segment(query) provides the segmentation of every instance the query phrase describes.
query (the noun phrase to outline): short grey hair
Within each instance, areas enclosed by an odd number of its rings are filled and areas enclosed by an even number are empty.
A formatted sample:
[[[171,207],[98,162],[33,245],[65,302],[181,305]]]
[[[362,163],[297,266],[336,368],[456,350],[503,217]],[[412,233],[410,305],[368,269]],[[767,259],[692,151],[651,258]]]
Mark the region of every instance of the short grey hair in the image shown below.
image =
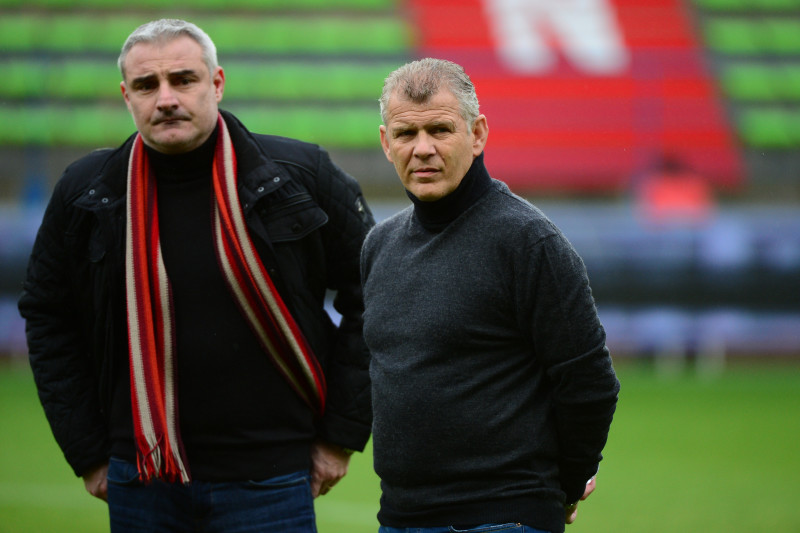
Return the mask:
[[[424,58],[404,65],[394,71],[385,80],[381,96],[379,101],[382,121],[386,124],[389,101],[395,92],[400,96],[416,103],[425,103],[441,89],[448,89],[458,100],[461,115],[471,128],[475,120],[479,115],[479,104],[475,89],[469,77],[461,66],[450,61],[433,58]]]
[[[124,62],[129,52],[137,43],[165,43],[182,36],[187,36],[193,39],[201,46],[204,61],[212,76],[218,65],[216,46],[208,35],[201,29],[193,23],[178,19],[160,19],[143,24],[131,33],[124,44],[118,59],[118,66],[123,78],[125,77]]]

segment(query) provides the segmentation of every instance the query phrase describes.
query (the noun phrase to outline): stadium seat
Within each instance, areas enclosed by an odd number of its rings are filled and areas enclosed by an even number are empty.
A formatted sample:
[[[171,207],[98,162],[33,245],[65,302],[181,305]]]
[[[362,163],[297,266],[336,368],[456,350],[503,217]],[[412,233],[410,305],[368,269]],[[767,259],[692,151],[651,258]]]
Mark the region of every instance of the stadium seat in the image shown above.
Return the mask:
[[[374,100],[380,91],[384,76],[399,64],[395,62],[365,62],[275,61],[233,59],[223,63],[228,82],[225,94],[226,99],[279,100],[345,101]],[[102,60],[40,59],[36,57],[28,59],[19,58],[0,60],[0,70],[6,73],[8,82],[0,85],[0,97],[13,100],[50,99],[55,101],[104,99],[113,100],[120,98],[119,84],[121,76],[113,60],[107,59]]]
[[[767,151],[783,152],[800,148],[800,37],[800,0],[694,0],[694,4],[700,11],[701,33],[716,65],[720,87],[727,98],[744,149],[758,150],[762,159]]]
[[[769,11],[779,12],[780,11],[788,11],[800,9],[800,0],[694,0],[694,4],[699,8],[714,11],[762,12]]]
[[[133,122],[121,99],[118,103],[57,105],[49,104],[36,104],[14,107],[0,106],[0,145],[19,146],[31,145],[38,146],[52,145],[78,147],[92,147],[117,145],[134,132]],[[230,110],[238,115],[248,127],[254,130],[297,138],[331,147],[355,148],[376,147],[380,118],[377,105],[366,106],[362,104],[336,106],[303,104],[294,106],[278,105],[256,105],[245,103],[230,102],[222,107]]]
[[[800,54],[800,21],[794,20],[768,19],[755,21],[743,18],[713,20],[706,25],[705,32],[706,41],[712,50],[724,54],[747,55],[762,55],[766,54],[787,55],[795,55]]]
[[[217,16],[203,13],[190,19],[205,30],[214,40],[221,54],[357,54],[367,56],[379,56],[385,54],[404,54],[408,46],[410,37],[404,25],[394,17],[385,15],[365,16],[357,21],[340,16],[303,16],[287,15],[264,17],[253,17],[242,14]],[[125,38],[138,24],[131,16],[90,13],[75,15],[12,13],[0,17],[0,49],[10,52],[45,52],[57,54],[72,54],[101,52],[117,54]]]
[[[739,121],[739,126],[744,141],[751,146],[768,149],[791,149],[800,145],[800,112],[788,113],[782,108],[769,108],[767,109],[747,109],[742,112]]]
[[[733,65],[723,69],[720,77],[723,89],[729,98],[748,102],[800,102],[800,67],[778,66],[755,64],[745,64],[743,65]]]
[[[392,10],[395,6],[394,0],[224,0],[137,0],[136,5],[137,9],[157,8],[207,10],[230,10],[257,9],[261,11],[288,10],[317,10],[321,9],[369,11],[378,10]],[[21,7],[51,9],[68,9],[72,11],[90,9],[124,10],[128,12],[131,8],[131,3],[126,0],[0,0],[0,8],[16,8]]]
[[[175,11],[171,15],[194,21],[211,35],[218,47],[220,62],[226,70],[227,82],[223,106],[239,113],[252,128],[326,144],[330,147],[374,147],[379,116],[376,100],[386,74],[406,60],[412,35],[401,17],[396,17],[396,0],[143,0],[134,6],[118,0],[0,0],[0,66],[8,77],[0,87],[0,144],[15,145],[92,147],[118,144],[133,131],[133,124],[121,99],[116,58],[126,36],[140,23],[158,17],[167,6]]]

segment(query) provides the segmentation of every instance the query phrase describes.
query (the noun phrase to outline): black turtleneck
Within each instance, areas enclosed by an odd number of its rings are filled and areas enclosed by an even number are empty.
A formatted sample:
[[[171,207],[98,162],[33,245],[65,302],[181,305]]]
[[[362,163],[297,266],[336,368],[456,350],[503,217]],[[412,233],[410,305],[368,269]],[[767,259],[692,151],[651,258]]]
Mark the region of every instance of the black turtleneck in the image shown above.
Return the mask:
[[[438,200],[430,201],[422,201],[407,190],[406,193],[414,205],[414,212],[417,218],[423,226],[430,231],[436,232],[440,231],[484,195],[492,183],[490,176],[484,165],[484,155],[482,152],[474,161],[457,188],[451,193]]]
[[[202,176],[206,177],[210,185],[211,171],[217,137],[217,130],[215,129],[207,140],[199,147],[186,153],[178,154],[166,154],[158,151],[146,145],[145,146],[151,169],[155,174],[160,185],[165,180],[173,182],[182,181],[192,181]]]
[[[215,481],[264,479],[308,468],[310,454],[307,446],[314,434],[312,414],[278,372],[262,349],[234,300],[219,268],[212,235],[212,166],[217,136],[215,132],[203,145],[186,154],[168,155],[147,149],[151,169],[157,181],[159,227],[163,259],[172,290],[177,352],[179,423],[192,475],[196,480]],[[114,446],[127,448],[127,434]],[[131,408],[129,398],[115,413]]]

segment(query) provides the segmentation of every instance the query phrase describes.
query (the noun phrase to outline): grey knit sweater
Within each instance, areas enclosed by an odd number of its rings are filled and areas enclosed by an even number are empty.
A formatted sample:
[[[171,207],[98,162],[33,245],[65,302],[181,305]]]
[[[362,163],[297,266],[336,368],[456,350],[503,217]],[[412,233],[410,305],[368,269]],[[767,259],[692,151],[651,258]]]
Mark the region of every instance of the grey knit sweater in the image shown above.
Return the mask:
[[[516,522],[555,532],[564,531],[564,504],[580,498],[587,480],[596,473],[615,407],[619,388],[581,259],[561,232],[535,207],[511,193],[505,185],[490,178],[479,156],[455,193],[435,203],[418,202],[376,226],[365,241],[361,259],[365,304],[365,337],[372,355],[373,435],[374,465],[382,484],[380,523],[398,528]]]

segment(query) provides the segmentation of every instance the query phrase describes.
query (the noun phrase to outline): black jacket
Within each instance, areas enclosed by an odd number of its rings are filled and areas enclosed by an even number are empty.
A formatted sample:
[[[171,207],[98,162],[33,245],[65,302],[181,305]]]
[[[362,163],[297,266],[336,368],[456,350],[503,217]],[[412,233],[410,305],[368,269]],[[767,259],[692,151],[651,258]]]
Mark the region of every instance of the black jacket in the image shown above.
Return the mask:
[[[19,309],[26,322],[29,356],[39,395],[56,440],[78,476],[108,459],[108,410],[111,394],[111,376],[127,347],[124,270],[127,167],[133,136],[119,148],[98,150],[70,165],[57,184],[47,208],[33,248]],[[235,147],[238,165],[239,195],[249,230],[265,266],[323,366],[328,384],[327,410],[319,425],[319,437],[350,449],[363,449],[369,437],[372,416],[368,370],[369,355],[362,338],[362,301],[359,272],[359,255],[362,242],[374,221],[356,181],[333,164],[325,151],[318,146],[280,137],[252,134],[231,114],[223,112]],[[334,307],[343,317],[337,329],[322,306],[328,290],[335,291]]]

